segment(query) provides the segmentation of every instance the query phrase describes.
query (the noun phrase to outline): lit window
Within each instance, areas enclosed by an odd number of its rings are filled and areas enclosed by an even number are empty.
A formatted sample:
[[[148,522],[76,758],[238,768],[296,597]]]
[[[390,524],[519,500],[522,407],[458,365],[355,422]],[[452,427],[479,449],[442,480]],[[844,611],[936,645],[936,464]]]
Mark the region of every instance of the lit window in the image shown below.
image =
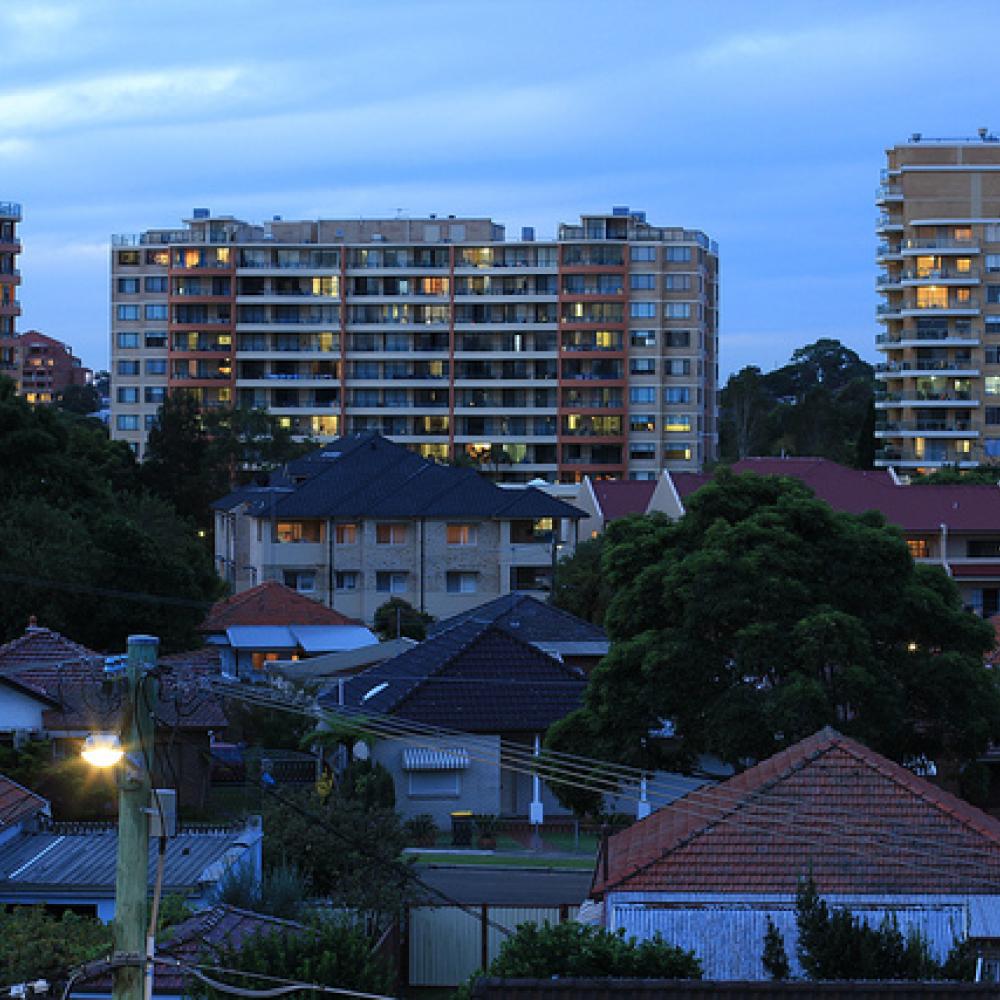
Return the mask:
[[[290,522],[278,522],[276,526],[276,538],[279,543],[314,543],[322,541],[322,523],[318,521],[292,521]]]
[[[476,526],[471,524],[448,524],[446,527],[446,539],[448,545],[461,546],[470,546],[476,544]]]
[[[464,572],[450,571],[446,573],[446,591],[449,593],[476,593],[478,588],[478,574],[474,572]]]
[[[929,558],[929,545],[927,539],[907,539],[906,543],[911,557],[915,559],[920,558]]]
[[[337,545],[352,545],[357,543],[357,524],[337,524],[335,527],[335,540]]]
[[[684,414],[666,414],[664,425],[664,430],[670,432],[690,432],[692,429],[692,419],[690,415]]]
[[[138,250],[128,250],[126,251],[119,251],[118,256],[118,264],[124,266],[135,266],[140,264],[140,255]]]
[[[656,430],[656,420],[654,415],[648,414],[631,414],[629,425],[631,431],[651,432]]]
[[[376,526],[376,543],[382,545],[400,545],[405,544],[406,538],[406,525],[398,523],[378,523]]]
[[[656,332],[652,330],[633,330],[631,333],[631,344],[635,347],[656,347]]]
[[[663,460],[677,460],[690,461],[692,456],[692,447],[688,444],[681,444],[671,443],[664,446]]]

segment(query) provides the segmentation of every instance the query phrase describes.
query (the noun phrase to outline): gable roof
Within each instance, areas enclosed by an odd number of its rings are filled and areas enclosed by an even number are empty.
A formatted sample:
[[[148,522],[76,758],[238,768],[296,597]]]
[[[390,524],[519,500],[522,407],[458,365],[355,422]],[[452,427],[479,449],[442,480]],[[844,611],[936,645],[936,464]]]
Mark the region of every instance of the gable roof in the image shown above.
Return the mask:
[[[852,469],[823,458],[765,458],[744,458],[731,465],[732,472],[785,476],[798,479],[836,510],[856,515],[872,509],[880,511],[890,523],[912,533],[938,533],[942,524],[955,531],[995,531],[1000,521],[1000,487],[979,485],[898,485],[887,471],[868,471]],[[711,479],[701,474],[671,473],[674,484],[683,501]]]
[[[493,624],[469,621],[452,628],[406,652],[347,679],[344,686],[345,704],[376,713],[390,714],[418,723],[482,733],[540,731],[580,706],[586,682],[584,675]],[[323,704],[334,706],[339,695],[333,690],[320,698]]]
[[[653,481],[600,479],[593,481],[591,485],[605,523],[630,514],[642,514],[646,513],[657,484]]]
[[[533,487],[515,491],[502,489],[476,470],[440,464],[425,458],[373,432],[342,437],[292,463],[283,472],[271,478],[269,487],[247,487],[230,494],[213,505],[218,509],[229,509],[243,502],[251,516],[299,517],[388,518],[392,517],[569,518],[584,518],[584,512]]]
[[[234,626],[357,625],[356,621],[276,581],[270,580],[217,602],[199,627],[199,631],[217,633]]]
[[[551,644],[562,642],[607,642],[607,635],[602,628],[548,603],[543,602],[531,595],[515,591],[449,618],[437,622],[429,627],[428,635],[433,638],[460,624],[474,622],[494,624],[526,642]]]
[[[100,656],[97,652],[66,638],[58,632],[38,626],[33,615],[24,633],[20,636],[0,646],[0,670],[28,665],[58,663],[64,661]]]
[[[1000,822],[859,743],[827,728],[720,784],[696,789],[608,840],[607,875],[599,858],[593,891],[597,896],[612,891],[655,891],[795,894],[799,878],[812,874],[821,893],[856,892],[922,893],[969,892],[1000,894]]]
[[[30,816],[49,811],[49,803],[45,799],[4,775],[0,775],[0,829],[13,825]]]

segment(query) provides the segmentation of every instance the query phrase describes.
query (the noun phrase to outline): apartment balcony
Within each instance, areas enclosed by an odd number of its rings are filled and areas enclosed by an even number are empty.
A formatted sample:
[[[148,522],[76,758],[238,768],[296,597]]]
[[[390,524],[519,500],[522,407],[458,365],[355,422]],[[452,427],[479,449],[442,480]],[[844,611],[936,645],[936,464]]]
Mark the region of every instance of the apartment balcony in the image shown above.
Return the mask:
[[[903,285],[903,279],[901,274],[893,274],[886,272],[880,272],[876,278],[876,288],[879,290],[900,290]]]
[[[960,240],[952,238],[915,237],[901,241],[900,251],[903,256],[911,256],[924,255],[929,253],[942,254],[977,254],[981,251],[977,240]]]
[[[979,269],[971,269],[967,271],[959,271],[952,268],[941,268],[919,271],[905,268],[901,273],[901,282],[904,286],[941,285],[962,285],[979,284],[981,280]]]
[[[979,438],[979,431],[972,429],[971,421],[959,420],[931,421],[922,420],[918,421],[908,421],[890,422],[876,425],[875,438],[914,438],[918,437],[937,438],[959,437],[964,438]]]
[[[974,408],[980,406],[980,400],[972,396],[971,392],[959,391],[930,392],[912,387],[903,387],[900,391],[875,394],[874,404],[876,409],[896,409],[906,407],[937,408]]]
[[[878,262],[902,259],[901,247],[897,244],[886,242],[882,242],[878,244],[876,251],[876,258]]]
[[[971,330],[967,332],[947,332],[943,334],[937,332],[925,331],[905,330],[901,332],[885,333],[876,336],[876,345],[879,350],[913,347],[941,347],[970,348],[981,343],[983,334],[982,330]]]
[[[22,208],[21,204],[10,201],[0,201],[0,218],[7,220],[21,221],[22,217]]]
[[[979,462],[969,453],[952,449],[928,450],[918,453],[914,450],[889,447],[875,450],[875,465],[879,467],[928,468],[946,466],[965,468],[975,468]]]
[[[917,360],[902,362],[883,362],[875,365],[876,379],[888,379],[943,375],[959,377],[974,377],[980,374],[980,370],[969,361],[945,360]]]
[[[902,220],[886,214],[876,217],[876,232],[881,233],[902,232],[904,228]]]
[[[980,311],[980,303],[978,299],[972,298],[961,300],[956,298],[950,300],[945,304],[913,304],[905,305],[901,310],[902,317],[951,316],[976,316]]]
[[[888,203],[893,203],[902,202],[904,197],[901,186],[894,184],[885,183],[879,186],[876,191],[876,204],[880,205]]]

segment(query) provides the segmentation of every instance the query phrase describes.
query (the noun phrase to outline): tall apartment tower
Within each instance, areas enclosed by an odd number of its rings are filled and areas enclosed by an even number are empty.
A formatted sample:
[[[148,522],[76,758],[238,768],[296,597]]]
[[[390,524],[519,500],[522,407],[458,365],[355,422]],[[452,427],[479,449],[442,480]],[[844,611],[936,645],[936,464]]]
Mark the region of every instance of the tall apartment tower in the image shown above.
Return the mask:
[[[876,465],[910,470],[945,466],[971,467],[1000,459],[1000,139],[983,129],[975,139],[929,139],[915,133],[908,142],[890,148],[877,201],[882,213],[877,222],[879,275],[876,283],[882,298],[877,315],[885,330],[877,336],[877,347],[886,357],[876,370]]]
[[[469,458],[506,481],[579,480],[585,475],[654,479],[663,468],[694,470],[716,457],[717,442],[718,252],[703,232],[651,226],[641,212],[620,208],[560,227],[556,240],[537,240],[527,227],[519,240],[506,240],[504,228],[487,218],[273,221],[260,226],[196,209],[182,230],[158,229],[112,239],[112,434],[141,452],[165,393],[180,389],[194,393],[203,408],[234,405],[266,408],[296,434],[324,438],[375,430],[434,459]]]
[[[0,375],[17,380],[18,372],[16,341],[16,320],[20,313],[20,307],[17,297],[17,290],[20,283],[20,274],[17,264],[21,246],[17,228],[22,218],[21,207],[18,203],[0,201]]]

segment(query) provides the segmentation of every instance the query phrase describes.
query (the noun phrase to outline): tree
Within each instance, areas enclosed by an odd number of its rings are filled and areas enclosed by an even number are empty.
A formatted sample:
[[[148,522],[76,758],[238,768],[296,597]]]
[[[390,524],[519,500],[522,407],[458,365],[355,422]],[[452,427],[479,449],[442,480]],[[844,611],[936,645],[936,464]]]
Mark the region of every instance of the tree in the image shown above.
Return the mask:
[[[398,597],[394,597],[376,609],[373,618],[374,628],[383,640],[406,637],[422,642],[426,637],[428,624],[434,621],[434,617],[416,609],[408,602]]]
[[[286,919],[294,919],[299,916],[307,896],[307,880],[294,866],[283,864],[265,869],[259,881],[251,865],[232,866],[217,886],[217,901],[241,909]]]
[[[95,919],[66,912],[57,917],[47,913],[42,906],[0,908],[0,974],[5,985],[43,978],[55,984],[64,982],[71,968],[109,953],[111,945],[111,928]]]
[[[500,952],[485,972],[478,972],[454,994],[455,1000],[466,1000],[476,979],[482,977],[555,979],[564,977],[662,979],[701,979],[700,963],[694,954],[664,942],[660,936],[638,943],[633,939],[625,939],[624,930],[614,932],[568,920],[558,925],[525,923],[518,926],[515,935],[505,938]]]
[[[603,622],[605,612],[611,596],[601,569],[601,559],[603,548],[603,534],[598,537],[581,542],[571,556],[562,558],[557,564],[551,602],[558,607],[584,619],[599,625]]]
[[[323,916],[314,918],[303,927],[260,931],[236,945],[221,946],[203,957],[206,961],[222,968],[260,974],[261,978],[213,972],[212,977],[239,989],[268,990],[274,987],[274,977],[375,994],[388,994],[393,986],[394,974],[391,965],[373,952],[372,944],[360,927],[345,918]],[[231,993],[218,991],[198,980],[193,980],[189,987],[193,996],[227,1000]]]
[[[56,401],[58,407],[69,412],[81,415],[94,413],[101,408],[101,395],[94,385],[70,385],[58,394]]]
[[[765,969],[773,980],[786,980],[790,974],[790,965],[784,943],[783,936],[768,914],[767,921],[767,928],[765,933],[762,960]]]
[[[878,926],[871,926],[845,909],[831,909],[819,894],[813,879],[800,880],[796,902],[796,922],[798,930],[797,955],[806,975],[813,980],[901,980],[972,979],[974,970],[967,948],[962,942],[955,942],[946,960],[940,963],[931,955],[927,940],[916,928],[904,935],[892,919],[887,919]]]
[[[738,768],[763,758],[830,723],[897,760],[948,753],[963,762],[976,758],[1000,731],[1000,691],[982,656],[994,644],[991,626],[963,609],[955,584],[937,567],[913,564],[901,533],[872,511],[859,517],[835,512],[796,480],[721,472],[689,499],[685,516],[673,523],[661,516],[623,518],[608,526],[602,567],[613,595],[605,619],[612,649],[590,676],[583,708],[552,728],[546,744],[555,750],[571,749],[579,738],[590,742],[586,754],[645,767],[688,764],[701,753],[715,753]],[[671,720],[676,737],[669,748],[648,734],[662,728],[663,720]]]
[[[723,454],[729,458],[743,458],[752,454],[761,454],[766,447],[761,437],[768,415],[774,404],[764,385],[761,370],[755,366],[747,366],[737,374],[730,377],[722,392],[723,422]]]

